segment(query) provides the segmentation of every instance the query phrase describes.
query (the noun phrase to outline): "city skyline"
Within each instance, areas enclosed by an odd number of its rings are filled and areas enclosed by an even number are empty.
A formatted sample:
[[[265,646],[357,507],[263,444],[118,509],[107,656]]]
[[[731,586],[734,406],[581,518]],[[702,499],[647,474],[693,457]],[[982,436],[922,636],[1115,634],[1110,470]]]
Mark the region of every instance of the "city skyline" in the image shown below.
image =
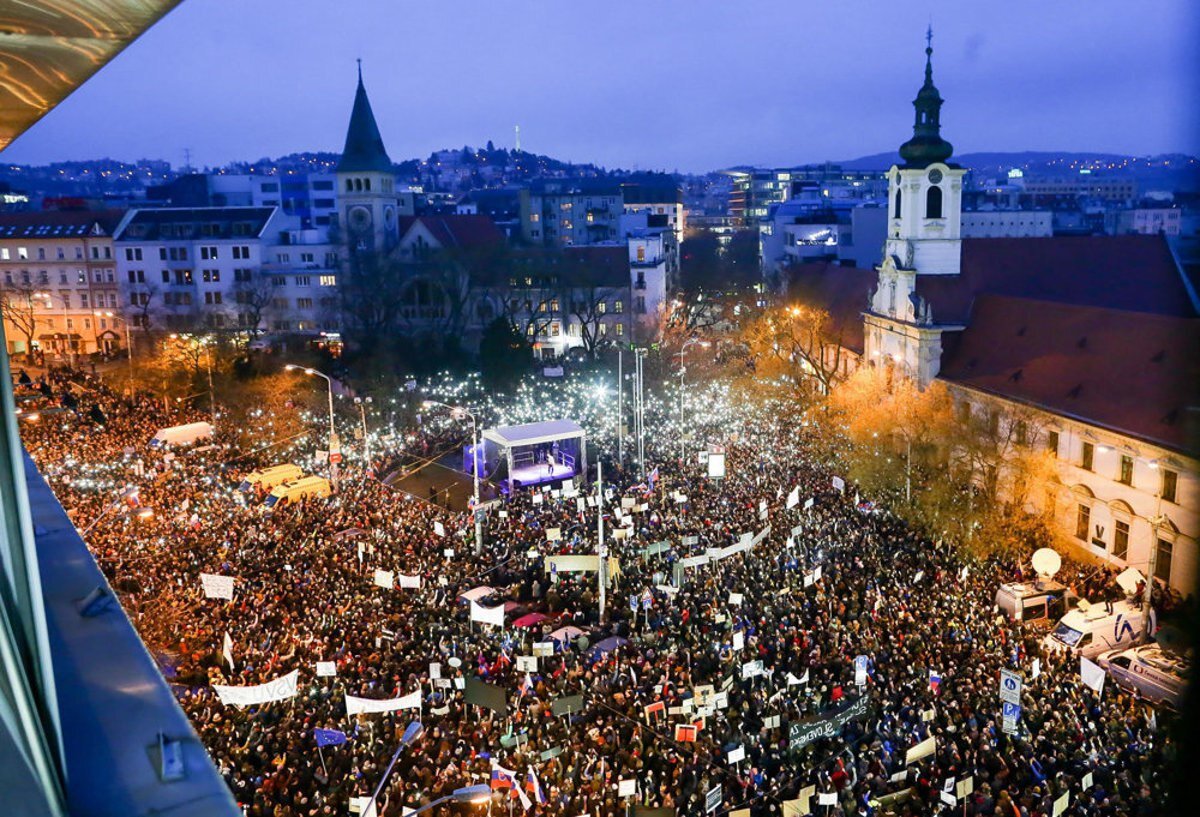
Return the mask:
[[[933,18],[934,74],[947,101],[942,125],[956,152],[1040,150],[1149,154],[1198,151],[1195,124],[1182,100],[1194,97],[1196,80],[1185,55],[1196,14],[1183,3],[1163,0],[1156,14],[1133,18],[1115,14],[1116,3],[1089,4],[1087,17],[1059,15],[1030,30],[1018,9],[973,10],[969,20],[946,3],[805,10],[804,32],[762,23],[790,13],[789,4],[762,2],[732,8],[703,7],[684,17],[685,5],[671,1],[646,27],[596,18],[580,7],[526,9],[505,19],[472,20],[466,9],[449,16],[441,6],[366,4],[340,19],[315,21],[302,4],[283,21],[281,4],[271,1],[240,11],[238,30],[229,29],[216,4],[185,2],[2,154],[5,162],[37,164],[60,160],[160,158],[180,167],[187,149],[195,166],[213,166],[303,151],[339,151],[352,96],[356,59],[360,58],[385,141],[397,161],[464,144],[512,147],[514,125],[520,124],[523,149],[570,161],[620,168],[699,172],[741,164],[784,165],[851,158],[892,150],[911,127],[911,99],[920,83],[925,25]],[[404,14],[409,49],[360,37],[382,13]],[[1060,47],[1067,37],[1096,45],[1083,51]],[[215,65],[208,56],[218,45],[227,57]],[[239,84],[247,74],[261,78],[253,87]],[[538,31],[522,23],[537,11]],[[445,19],[454,19],[457,31],[439,30]],[[489,52],[489,43],[511,43],[510,48]]]

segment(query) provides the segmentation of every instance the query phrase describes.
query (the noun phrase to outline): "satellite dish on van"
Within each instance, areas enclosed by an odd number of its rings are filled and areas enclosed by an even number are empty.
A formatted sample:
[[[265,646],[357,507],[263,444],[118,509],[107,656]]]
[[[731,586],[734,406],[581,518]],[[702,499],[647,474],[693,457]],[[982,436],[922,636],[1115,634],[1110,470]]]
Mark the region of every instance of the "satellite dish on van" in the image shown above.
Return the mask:
[[[1050,548],[1041,548],[1033,553],[1031,561],[1034,568],[1038,575],[1047,578],[1051,578],[1058,572],[1061,567],[1061,557],[1057,552]]]

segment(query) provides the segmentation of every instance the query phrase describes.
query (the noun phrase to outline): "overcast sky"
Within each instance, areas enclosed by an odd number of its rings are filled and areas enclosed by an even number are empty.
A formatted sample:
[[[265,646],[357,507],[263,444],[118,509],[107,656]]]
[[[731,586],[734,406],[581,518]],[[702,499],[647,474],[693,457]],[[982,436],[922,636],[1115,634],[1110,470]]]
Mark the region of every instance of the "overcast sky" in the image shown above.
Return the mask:
[[[511,146],[519,123],[523,148],[569,160],[630,168],[701,171],[739,164],[782,165],[847,158],[894,149],[911,133],[913,97],[922,79],[925,26],[933,18],[935,80],[945,100],[942,131],[960,153],[984,150],[1080,150],[1140,154],[1200,151],[1196,42],[1200,40],[1198,0],[1005,0],[998,2],[935,0],[308,0],[187,0],[1,155],[4,160],[23,163],[96,158],[162,158],[181,165],[185,147],[198,167],[312,149],[340,151],[354,91],[356,56],[363,59],[365,81],[390,155],[395,161],[465,144]]]

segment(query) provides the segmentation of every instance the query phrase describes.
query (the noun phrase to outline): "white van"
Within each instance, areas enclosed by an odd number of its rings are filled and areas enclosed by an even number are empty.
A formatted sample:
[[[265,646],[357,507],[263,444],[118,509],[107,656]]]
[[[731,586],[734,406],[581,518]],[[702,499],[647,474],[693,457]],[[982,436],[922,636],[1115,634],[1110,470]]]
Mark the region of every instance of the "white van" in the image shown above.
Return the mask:
[[[1106,651],[1134,646],[1141,637],[1144,624],[1143,612],[1128,601],[1113,602],[1111,614],[1104,603],[1092,604],[1080,599],[1078,608],[1067,613],[1062,617],[1053,631],[1045,636],[1044,642],[1049,648],[1066,650],[1090,659]]]
[[[1053,580],[1043,579],[1035,582],[1018,582],[1002,584],[996,592],[994,603],[1008,618],[1026,623],[1049,622],[1057,621],[1072,608],[1076,600],[1065,586]]]
[[[269,491],[282,484],[299,480],[303,477],[303,470],[298,466],[291,464],[284,464],[254,471],[245,476],[239,486],[239,492],[250,493],[258,489]]]
[[[1186,657],[1173,655],[1162,650],[1159,644],[1152,643],[1125,650],[1113,650],[1101,654],[1097,660],[1119,686],[1134,692],[1140,697],[1152,703],[1164,703],[1176,709],[1181,704],[1188,681],[1190,662]]]
[[[269,508],[310,497],[323,498],[330,496],[331,492],[329,481],[322,477],[310,476],[294,481],[276,486],[270,493],[264,503]]]
[[[190,444],[202,439],[211,439],[213,435],[213,428],[209,422],[198,422],[160,429],[149,442],[150,448],[167,448],[175,446]]]

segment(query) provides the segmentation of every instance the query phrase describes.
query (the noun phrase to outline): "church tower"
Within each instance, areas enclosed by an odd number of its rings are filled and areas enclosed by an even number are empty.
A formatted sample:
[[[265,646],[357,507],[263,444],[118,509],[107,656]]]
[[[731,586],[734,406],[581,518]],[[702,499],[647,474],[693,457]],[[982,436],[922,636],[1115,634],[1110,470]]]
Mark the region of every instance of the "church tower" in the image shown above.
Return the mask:
[[[343,240],[352,252],[387,252],[398,242],[398,207],[392,163],[386,152],[363,82],[360,61],[357,88],[343,152],[336,170],[338,193],[338,212]]]
[[[940,366],[942,331],[961,328],[934,325],[930,307],[918,293],[920,279],[925,276],[959,275],[961,258],[961,206],[964,169],[948,162],[954,148],[940,135],[940,111],[943,101],[933,81],[931,31],[927,32],[925,79],[913,103],[916,112],[912,137],[898,150],[904,163],[890,168],[887,235],[882,262],[877,268],[878,282],[864,317],[867,359],[873,364],[895,366],[924,385],[935,377]]]

